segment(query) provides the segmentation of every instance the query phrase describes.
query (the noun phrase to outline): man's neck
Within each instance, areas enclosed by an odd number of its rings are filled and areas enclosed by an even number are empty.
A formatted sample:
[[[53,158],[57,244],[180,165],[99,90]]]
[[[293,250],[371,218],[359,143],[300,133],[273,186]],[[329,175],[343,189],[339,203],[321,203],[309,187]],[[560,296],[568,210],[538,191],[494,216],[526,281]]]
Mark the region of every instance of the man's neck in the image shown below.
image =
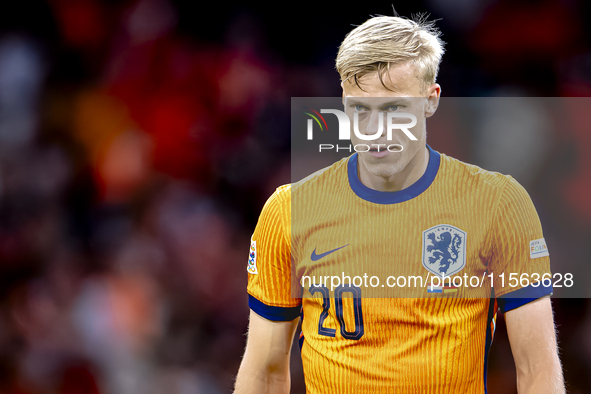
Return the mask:
[[[391,192],[399,191],[408,188],[422,177],[426,170],[429,162],[430,154],[426,146],[419,150],[403,170],[396,174],[390,177],[384,177],[371,174],[362,162],[358,161],[358,176],[362,184],[370,188],[378,191]]]

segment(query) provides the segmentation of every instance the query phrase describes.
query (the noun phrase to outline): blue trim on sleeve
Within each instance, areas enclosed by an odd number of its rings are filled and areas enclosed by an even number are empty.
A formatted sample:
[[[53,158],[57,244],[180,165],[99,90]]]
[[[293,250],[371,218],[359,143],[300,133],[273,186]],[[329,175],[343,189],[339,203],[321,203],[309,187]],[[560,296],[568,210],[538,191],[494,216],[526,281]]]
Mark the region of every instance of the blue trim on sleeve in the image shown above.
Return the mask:
[[[301,332],[299,342],[300,354],[301,354],[305,338],[302,330]],[[304,318],[303,308],[301,308],[300,315],[301,321],[300,319],[300,324],[302,327]]]
[[[485,350],[484,359],[484,371],[483,375],[484,381],[484,394],[487,394],[487,372],[489,351],[492,345],[493,337],[493,333],[491,333],[491,324],[496,315],[497,310],[494,308],[499,305],[495,303],[494,294],[494,287],[491,291],[491,298],[489,304],[488,314],[486,328]]]
[[[301,305],[293,307],[282,307],[270,306],[265,304],[249,294],[249,307],[256,313],[266,319],[273,321],[291,321],[295,319],[300,316]]]
[[[429,162],[426,170],[419,180],[407,188],[396,192],[385,192],[372,189],[362,184],[359,179],[357,171],[358,163],[358,154],[356,153],[349,158],[348,165],[348,177],[351,188],[357,196],[367,201],[379,204],[391,204],[404,202],[413,199],[425,191],[433,182],[438,172],[440,164],[440,154],[432,149],[429,145],[425,145],[429,151]]]
[[[548,295],[552,295],[553,291],[552,285],[545,287],[541,283],[536,288],[531,285],[511,292],[498,297],[497,299],[501,312],[504,313],[517,308],[531,302]]]

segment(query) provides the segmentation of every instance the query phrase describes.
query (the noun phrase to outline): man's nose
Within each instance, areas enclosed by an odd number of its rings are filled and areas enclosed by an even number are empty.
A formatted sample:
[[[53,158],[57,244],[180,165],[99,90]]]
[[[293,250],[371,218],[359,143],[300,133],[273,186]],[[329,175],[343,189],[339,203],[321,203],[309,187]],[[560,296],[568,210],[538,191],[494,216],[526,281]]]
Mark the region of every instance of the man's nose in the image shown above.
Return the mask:
[[[383,136],[385,127],[384,126],[385,119],[385,115],[383,111],[371,111],[369,117],[368,123],[364,132],[367,135],[374,135],[379,132],[379,137]]]

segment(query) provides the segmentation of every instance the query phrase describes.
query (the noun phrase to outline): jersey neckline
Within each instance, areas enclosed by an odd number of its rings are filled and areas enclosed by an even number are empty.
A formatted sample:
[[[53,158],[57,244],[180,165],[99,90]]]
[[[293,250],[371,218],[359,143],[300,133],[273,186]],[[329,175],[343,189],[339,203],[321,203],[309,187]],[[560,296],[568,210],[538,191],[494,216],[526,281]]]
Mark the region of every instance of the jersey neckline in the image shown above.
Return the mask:
[[[412,199],[423,193],[433,182],[438,172],[440,164],[440,154],[434,150],[429,145],[425,145],[429,151],[429,162],[425,172],[417,181],[407,188],[399,191],[391,192],[378,191],[365,186],[360,180],[357,173],[358,159],[358,154],[356,153],[351,156],[348,161],[348,178],[350,187],[357,196],[369,202],[380,204],[392,204],[404,202]]]

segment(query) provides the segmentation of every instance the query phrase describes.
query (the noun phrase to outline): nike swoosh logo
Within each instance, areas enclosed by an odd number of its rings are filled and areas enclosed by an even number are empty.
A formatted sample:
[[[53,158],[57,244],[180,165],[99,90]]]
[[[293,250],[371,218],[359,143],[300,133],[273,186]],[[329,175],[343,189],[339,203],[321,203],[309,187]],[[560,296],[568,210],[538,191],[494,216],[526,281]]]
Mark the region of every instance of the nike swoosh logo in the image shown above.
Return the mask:
[[[322,258],[347,246],[349,244],[342,246],[332,250],[325,252],[321,254],[316,254],[316,247],[312,253],[311,257],[312,261],[316,261]]]

